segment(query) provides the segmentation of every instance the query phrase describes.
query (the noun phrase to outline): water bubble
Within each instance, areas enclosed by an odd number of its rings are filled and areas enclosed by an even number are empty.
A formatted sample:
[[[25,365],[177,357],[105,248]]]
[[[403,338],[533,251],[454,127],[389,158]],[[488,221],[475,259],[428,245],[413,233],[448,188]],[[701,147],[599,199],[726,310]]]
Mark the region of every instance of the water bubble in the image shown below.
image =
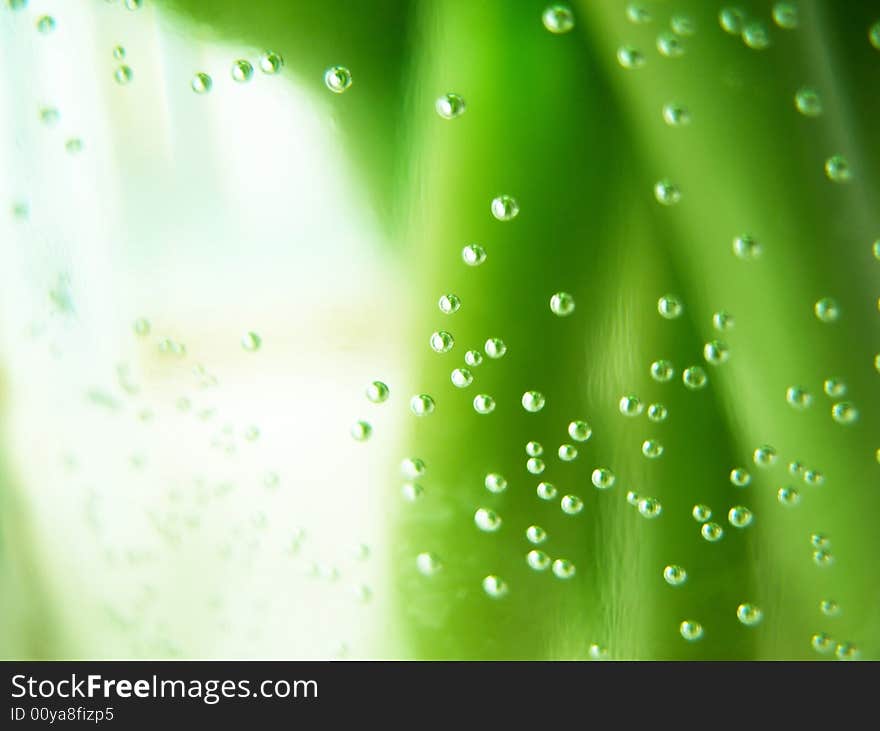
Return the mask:
[[[485,593],[490,597],[494,599],[498,599],[502,598],[508,594],[509,588],[506,582],[496,575],[487,575],[482,581],[482,587]]]
[[[574,440],[580,442],[584,442],[590,439],[592,432],[591,428],[587,422],[580,420],[574,420],[568,424],[568,435]]]
[[[526,531],[526,537],[529,542],[535,545],[539,545],[546,541],[547,537],[547,533],[542,527],[535,525],[530,525]]]
[[[619,409],[621,414],[630,417],[638,416],[642,413],[643,407],[638,397],[631,395],[622,397],[619,402]]]
[[[563,34],[571,31],[575,23],[574,16],[570,7],[563,4],[553,4],[546,8],[542,15],[542,21],[545,28],[552,33],[557,34]]]
[[[541,482],[537,485],[536,492],[539,498],[548,501],[555,499],[558,493],[557,488],[552,483],[546,482]]]
[[[389,398],[390,390],[386,384],[378,380],[370,383],[365,391],[367,399],[373,403],[380,403],[384,402]]]
[[[449,332],[441,330],[433,332],[429,341],[431,349],[438,353],[447,353],[454,347],[454,338]]]
[[[444,294],[439,299],[438,304],[439,310],[445,314],[453,314],[459,310],[461,306],[461,300],[456,294]]]
[[[738,35],[742,33],[745,20],[745,15],[741,9],[737,8],[723,8],[719,13],[719,23],[722,29],[727,33],[733,35]]]
[[[567,559],[560,558],[553,561],[552,568],[553,574],[558,578],[563,580],[572,578],[576,572],[576,568],[573,562]]]
[[[852,402],[845,401],[836,403],[832,406],[832,416],[835,421],[840,424],[847,425],[851,424],[857,421],[859,417],[859,411]]]
[[[259,66],[262,72],[266,74],[273,75],[279,72],[284,65],[284,61],[282,55],[276,52],[266,50],[261,56],[259,62]]]
[[[193,91],[199,94],[204,94],[210,92],[213,84],[211,77],[207,73],[201,72],[197,72],[193,77],[191,81],[191,87]]]
[[[700,523],[704,523],[711,518],[712,514],[710,507],[704,504],[696,504],[692,510],[692,515],[695,520]]]
[[[831,548],[831,542],[829,538],[824,534],[818,533],[814,533],[810,535],[810,544],[815,548]]]
[[[517,200],[508,195],[499,195],[492,200],[490,207],[493,216],[500,221],[510,221],[518,215],[519,211],[519,206]]]
[[[439,116],[445,119],[453,119],[462,115],[466,110],[466,103],[462,96],[455,93],[449,92],[439,97],[435,102],[435,110]]]
[[[870,26],[868,34],[869,41],[875,49],[880,50],[880,20]]]
[[[364,441],[368,439],[372,432],[372,427],[367,421],[357,421],[352,426],[350,432],[352,437],[357,441]]]
[[[789,507],[797,505],[800,501],[800,495],[798,490],[791,486],[783,486],[778,489],[777,494],[778,502],[783,505]]]
[[[718,523],[712,522],[706,522],[701,527],[701,534],[704,539],[709,542],[718,542],[723,538],[724,532],[723,528]]]
[[[692,390],[698,390],[704,388],[708,381],[706,373],[700,366],[692,366],[685,369],[682,374],[682,379],[685,386]]]
[[[60,118],[60,113],[56,108],[50,107],[40,109],[39,114],[40,121],[48,126],[52,126],[58,122]]]
[[[79,138],[71,138],[66,141],[65,145],[65,149],[68,153],[75,154],[81,152],[83,148],[83,141]]]
[[[842,379],[835,377],[831,377],[824,380],[823,387],[824,392],[829,396],[833,398],[838,398],[844,396],[847,392],[847,384]]]
[[[668,417],[668,410],[663,404],[659,403],[650,404],[647,410],[647,416],[650,421],[657,423],[665,421]]]
[[[838,320],[840,315],[840,311],[839,306],[833,298],[826,297],[818,300],[814,306],[814,312],[817,319],[824,323],[832,323]]]
[[[657,441],[649,438],[642,443],[641,451],[644,456],[649,459],[655,459],[660,457],[664,451],[664,447]]]
[[[242,59],[237,59],[232,65],[230,74],[233,80],[239,83],[247,82],[252,78],[254,71],[252,64],[246,60]]]
[[[613,472],[606,468],[597,468],[592,471],[591,478],[592,484],[598,489],[604,490],[613,487],[616,478]]]
[[[578,497],[574,495],[565,495],[561,500],[561,508],[563,512],[569,515],[575,515],[580,513],[584,509],[583,501]]]
[[[496,494],[504,492],[507,488],[508,484],[506,479],[501,474],[495,473],[488,473],[485,477],[484,482],[485,488],[490,492]]]
[[[805,409],[812,405],[813,399],[812,395],[805,388],[798,386],[790,386],[786,391],[785,398],[790,406],[800,409]]]
[[[670,126],[677,127],[689,125],[692,120],[691,114],[688,107],[679,103],[671,102],[664,105],[662,109],[662,116],[664,121]]]
[[[451,380],[454,385],[459,388],[464,388],[469,386],[473,381],[473,376],[471,371],[465,367],[454,369],[451,373]]]
[[[802,474],[804,470],[804,466],[802,462],[798,461],[793,461],[789,463],[788,468],[789,473],[793,476],[798,476]]]
[[[851,661],[859,659],[860,653],[859,648],[854,644],[850,642],[845,642],[843,643],[837,644],[835,651],[835,657],[839,660]]]
[[[419,484],[410,482],[404,484],[401,491],[404,498],[409,502],[413,502],[420,498],[424,492],[424,488]]]
[[[815,550],[812,555],[813,560],[816,565],[823,568],[830,567],[834,562],[834,557],[830,550]]]
[[[684,36],[688,36],[693,35],[696,31],[696,25],[692,17],[680,13],[672,16],[670,20],[670,26],[674,33]]]
[[[672,564],[674,565],[667,565],[663,571],[663,579],[671,586],[679,586],[685,583],[687,576],[687,572],[682,566]]]
[[[241,345],[244,350],[250,352],[255,352],[260,349],[262,342],[261,337],[256,333],[252,331],[248,331],[241,336]]]
[[[681,40],[675,35],[671,33],[661,33],[657,38],[656,44],[657,48],[661,55],[671,58],[681,57],[685,53],[685,49]]]
[[[638,69],[644,66],[645,60],[644,54],[639,50],[634,47],[627,45],[623,45],[617,51],[617,58],[618,62],[624,69],[633,70]]]
[[[840,616],[841,610],[838,602],[832,599],[823,599],[820,603],[820,610],[825,616],[832,617]]]
[[[498,359],[504,356],[507,351],[507,347],[503,340],[499,338],[488,338],[484,344],[484,351],[489,358]]]
[[[743,42],[750,48],[757,50],[763,50],[769,47],[771,42],[769,28],[763,21],[752,20],[743,28],[742,35]]]
[[[654,187],[654,194],[657,201],[662,204],[668,206],[673,205],[679,202],[681,198],[681,192],[679,187],[668,179],[664,178],[657,182]]]
[[[545,405],[545,398],[543,394],[537,391],[526,391],[523,395],[521,400],[523,408],[527,411],[533,413],[539,412]]]
[[[760,467],[768,467],[774,465],[777,460],[777,453],[774,447],[767,445],[763,445],[753,451],[753,460],[756,465]]]
[[[811,644],[814,650],[822,654],[830,653],[835,648],[835,642],[826,632],[819,632],[812,635],[811,640]]]
[[[658,299],[657,309],[659,314],[666,319],[676,319],[683,313],[684,307],[681,301],[675,295],[667,294]],[[668,361],[659,361],[663,363],[668,363]]]
[[[475,525],[481,530],[485,532],[495,532],[500,529],[502,522],[501,517],[493,510],[486,508],[480,508],[475,511],[474,518]]]
[[[462,258],[465,263],[470,266],[479,266],[486,260],[487,256],[486,250],[479,244],[473,243],[465,246],[462,251]]]
[[[545,467],[545,462],[541,459],[536,457],[532,457],[527,460],[526,465],[527,471],[534,475],[540,474],[544,471]]]
[[[464,360],[468,366],[475,367],[479,366],[482,363],[483,359],[482,353],[480,351],[471,349],[473,350],[468,350],[465,354]]]
[[[324,78],[325,84],[329,90],[340,95],[352,86],[352,74],[348,68],[341,66],[332,66],[325,71]]]
[[[652,363],[650,367],[650,373],[653,379],[658,382],[669,382],[675,375],[675,369],[673,364],[669,360],[661,359]]]
[[[719,365],[725,363],[729,358],[729,347],[724,343],[718,340],[707,342],[704,346],[703,352],[705,360],[710,364],[715,365]]]
[[[494,411],[496,405],[493,397],[487,394],[479,394],[474,398],[473,403],[474,410],[478,413],[483,415],[488,414]]]
[[[44,15],[37,19],[36,26],[39,33],[46,34],[52,32],[56,26],[56,22],[52,16]]]
[[[626,14],[627,18],[631,23],[638,24],[645,24],[651,22],[652,17],[649,11],[642,6],[636,3],[632,3],[626,7]]]
[[[543,571],[549,568],[551,564],[551,559],[549,555],[543,551],[538,549],[531,549],[526,555],[526,560],[529,567],[536,571]]]
[[[844,156],[837,154],[827,159],[824,167],[826,175],[832,182],[839,183],[845,183],[850,181],[852,177],[852,171],[848,161]]]
[[[424,475],[427,469],[426,464],[421,458],[415,457],[410,457],[404,459],[401,463],[401,473],[406,477],[413,479]]]
[[[149,335],[151,328],[151,323],[145,318],[137,318],[133,324],[133,331],[137,336],[142,337]]]
[[[763,251],[763,247],[757,239],[747,233],[734,238],[733,243],[733,252],[739,258],[745,261],[753,261],[759,258]]]
[[[567,316],[573,313],[575,309],[575,301],[573,296],[569,293],[560,291],[551,296],[550,303],[550,308],[553,313],[561,317]]]
[[[753,521],[753,514],[749,509],[743,506],[733,506],[728,513],[728,520],[731,525],[736,528],[744,528],[750,525]]]
[[[805,116],[810,117],[816,117],[821,115],[823,111],[823,106],[821,97],[818,91],[810,87],[802,87],[796,93],[794,98],[796,107],[799,112]]]
[[[644,497],[639,499],[638,504],[638,510],[641,516],[648,519],[653,519],[659,517],[662,512],[662,505],[658,499],[651,497]]]
[[[698,622],[691,620],[685,620],[680,623],[679,630],[682,637],[688,641],[696,641],[702,638],[704,633],[702,625]]]
[[[561,444],[558,449],[557,453],[560,460],[567,462],[573,461],[579,455],[577,450],[572,444]]]
[[[424,416],[433,413],[435,406],[434,398],[427,394],[419,394],[412,396],[410,402],[410,408],[413,414],[417,416]]]
[[[118,84],[125,85],[129,83],[133,77],[133,73],[130,67],[126,65],[121,65],[114,71],[114,78]]]
[[[539,442],[535,441],[531,441],[526,444],[525,450],[527,455],[534,457],[541,456],[543,453],[543,446]]]
[[[736,614],[739,621],[746,626],[754,626],[760,623],[763,617],[763,613],[761,609],[755,605],[750,603],[742,603],[737,606]]]
[[[628,504],[632,506],[637,508],[641,497],[637,492],[630,490],[626,494],[626,500]]]

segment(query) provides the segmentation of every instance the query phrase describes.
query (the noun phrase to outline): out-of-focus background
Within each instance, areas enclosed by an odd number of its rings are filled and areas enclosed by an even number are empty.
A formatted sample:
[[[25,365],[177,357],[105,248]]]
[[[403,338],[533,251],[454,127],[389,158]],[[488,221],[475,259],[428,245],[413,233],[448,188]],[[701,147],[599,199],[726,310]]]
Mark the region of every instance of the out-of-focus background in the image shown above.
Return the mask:
[[[668,1],[576,3],[439,0],[324,3],[227,0],[4,0],[0,10],[0,251],[0,656],[22,658],[125,657],[328,657],[678,659],[851,659],[880,657],[880,575],[872,559],[880,546],[880,221],[877,214],[880,144],[873,129],[880,108],[880,7],[877,3]],[[389,399],[375,404],[364,393],[375,379],[389,386]],[[487,255],[477,267],[464,262],[461,250],[476,242]],[[431,413],[415,416],[410,398],[430,395]],[[441,312],[443,294],[461,299],[460,311]],[[577,442],[576,420],[589,423],[590,437]],[[501,338],[506,352],[494,359],[489,338]]]

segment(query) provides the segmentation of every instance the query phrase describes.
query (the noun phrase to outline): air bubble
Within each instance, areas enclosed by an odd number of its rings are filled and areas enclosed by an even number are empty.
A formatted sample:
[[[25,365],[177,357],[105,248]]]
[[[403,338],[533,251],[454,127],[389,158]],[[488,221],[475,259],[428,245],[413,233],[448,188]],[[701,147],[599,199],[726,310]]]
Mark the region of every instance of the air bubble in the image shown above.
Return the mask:
[[[795,386],[790,386],[786,391],[785,397],[788,404],[797,409],[805,409],[811,406],[813,399],[812,395],[803,387]]]
[[[647,410],[647,416],[650,421],[657,423],[665,421],[668,417],[668,409],[662,404],[658,403],[650,404]]]
[[[127,85],[132,79],[133,73],[130,67],[126,65],[120,65],[114,72],[114,80],[120,85]]]
[[[523,408],[530,413],[535,413],[541,411],[545,405],[545,397],[541,392],[535,391],[526,391],[523,395],[521,401]]]
[[[519,206],[517,200],[508,195],[501,195],[496,197],[492,200],[490,208],[493,216],[500,221],[510,221],[518,215],[519,211]]]
[[[727,33],[733,35],[741,35],[745,21],[745,15],[741,9],[737,8],[723,8],[719,13],[719,23],[722,29]]]
[[[545,28],[553,34],[562,34],[570,32],[573,28],[575,23],[574,16],[570,7],[563,4],[553,4],[546,8],[542,15],[542,21]]]
[[[661,359],[652,363],[650,367],[650,373],[653,379],[658,382],[667,382],[674,378],[675,374],[675,369],[673,364],[669,360]]]
[[[475,511],[474,518],[474,523],[481,531],[488,532],[495,532],[500,529],[502,522],[501,517],[493,510],[485,508],[480,508]]]
[[[830,567],[834,562],[834,557],[830,550],[817,550],[812,553],[813,562],[818,566],[824,568]]]
[[[259,62],[259,66],[262,72],[269,75],[273,75],[278,73],[284,65],[283,57],[279,53],[272,51],[265,51],[261,56]]]
[[[673,127],[681,127],[689,125],[692,120],[691,113],[688,107],[679,103],[671,102],[664,105],[662,109],[662,117],[666,124]]]
[[[433,333],[430,338],[429,342],[431,349],[438,353],[448,353],[454,346],[454,338],[449,332],[441,330]]]
[[[591,475],[591,483],[598,489],[604,490],[609,489],[614,485],[616,479],[614,473],[610,470],[606,468],[595,468]]]
[[[489,473],[485,476],[484,483],[485,488],[490,492],[494,494],[499,494],[505,491],[508,485],[507,481],[501,474],[495,473]]]
[[[791,486],[783,486],[778,489],[777,494],[777,498],[779,503],[787,507],[796,506],[800,501],[800,495],[798,490]]]
[[[818,91],[810,87],[802,87],[796,93],[794,98],[796,107],[799,112],[805,116],[810,117],[817,117],[821,115],[823,111],[823,106],[821,97]]]
[[[706,373],[700,366],[692,366],[685,369],[682,374],[682,379],[685,386],[691,390],[698,390],[704,388],[708,381]]]
[[[706,504],[696,504],[692,510],[692,516],[698,523],[704,523],[710,519],[712,515],[711,509]]]
[[[834,155],[827,159],[824,167],[826,175],[832,182],[839,183],[848,183],[852,178],[852,171],[848,161],[843,155]]]
[[[696,26],[694,21],[690,16],[683,14],[675,14],[670,20],[670,27],[676,35],[690,36],[696,33]]]
[[[663,205],[670,206],[678,203],[681,198],[681,192],[679,187],[674,183],[668,179],[664,178],[657,182],[654,187],[654,194],[657,201]]]
[[[663,579],[671,586],[679,586],[685,583],[687,578],[687,573],[685,569],[678,565],[667,565],[663,571]]]
[[[541,459],[536,457],[532,457],[527,460],[526,465],[527,471],[531,473],[536,475],[540,474],[544,471],[545,467],[545,462]]]
[[[753,521],[753,514],[749,509],[743,506],[737,506],[730,508],[728,514],[728,521],[733,527],[742,529],[749,526]]]
[[[620,47],[617,52],[617,58],[618,62],[624,69],[631,70],[639,69],[644,66],[645,60],[644,54],[639,50],[631,46],[626,45]]]
[[[772,11],[772,17],[777,26],[783,29],[789,30],[797,28],[799,23],[799,19],[797,6],[793,3],[789,2],[778,2],[774,4]]]
[[[824,380],[823,387],[824,392],[830,397],[835,398],[839,398],[847,394],[847,385],[842,379],[835,377],[831,377]]]
[[[197,72],[193,77],[191,81],[191,87],[194,92],[198,94],[205,94],[211,91],[213,84],[211,77],[207,73],[201,72]]]
[[[565,462],[570,462],[577,458],[578,454],[578,450],[571,444],[561,444],[558,449],[557,452],[559,459]]]
[[[435,103],[435,110],[440,117],[448,120],[456,118],[462,115],[466,110],[466,103],[462,96],[458,94],[450,92],[443,95],[438,98]]]
[[[435,407],[434,399],[429,394],[417,394],[412,397],[410,401],[410,408],[413,414],[420,416],[430,415],[434,411]]]
[[[329,90],[337,94],[341,94],[351,87],[353,81],[351,71],[343,66],[332,66],[325,71],[324,78],[325,84]]]
[[[739,258],[745,261],[753,261],[759,258],[763,252],[763,247],[757,239],[747,233],[734,238],[733,243],[733,252]]]
[[[662,33],[657,37],[656,46],[660,54],[669,58],[675,58],[683,56],[685,52],[684,46],[681,40],[675,35],[671,33]]]
[[[485,593],[490,597],[494,599],[498,599],[502,598],[508,594],[509,588],[506,582],[496,575],[487,575],[482,581],[482,587]]]
[[[835,403],[832,408],[832,417],[838,424],[849,425],[855,423],[859,417],[859,412],[853,403],[846,401]]]
[[[649,459],[655,459],[661,457],[665,449],[658,441],[651,439],[643,441],[641,449],[643,456]]]
[[[503,340],[499,338],[488,338],[484,344],[484,351],[489,358],[496,359],[502,358],[507,353],[507,347]]]
[[[723,528],[718,523],[712,522],[707,522],[702,525],[700,531],[702,536],[706,541],[714,543],[719,541],[723,538],[724,532]]]
[[[860,651],[858,647],[852,643],[848,642],[837,644],[835,651],[835,657],[839,660],[849,661],[856,660],[860,657]]]
[[[149,335],[151,331],[151,323],[146,318],[137,318],[133,324],[133,331],[137,336],[142,337]]]
[[[643,407],[638,397],[632,395],[622,397],[619,402],[619,410],[621,414],[630,417],[634,417],[639,415],[643,412]]]
[[[658,499],[651,497],[643,497],[638,502],[638,510],[641,516],[648,519],[654,519],[660,516],[662,512],[662,505]]]
[[[351,436],[357,441],[365,441],[371,436],[372,428],[368,422],[364,421],[357,421],[352,426],[350,430]]]
[[[626,14],[627,18],[631,23],[638,24],[644,24],[652,22],[652,17],[649,11],[642,6],[636,3],[632,3],[626,7]]]
[[[575,302],[573,296],[566,292],[557,292],[550,298],[550,308],[553,313],[558,316],[563,317],[567,316],[573,313],[575,309]]]
[[[470,266],[479,266],[486,260],[487,256],[486,250],[479,244],[467,244],[462,251],[462,258],[465,263]]]
[[[37,30],[42,34],[47,34],[52,32],[56,26],[56,22],[52,16],[44,15],[37,20],[36,25]]]
[[[454,314],[461,308],[461,300],[456,294],[444,294],[439,299],[438,304],[439,310],[445,314]]]
[[[424,489],[420,484],[411,482],[404,484],[401,490],[404,499],[410,502],[414,502],[423,495]]]
[[[478,413],[484,415],[488,414],[494,411],[496,403],[493,397],[486,394],[479,394],[474,398],[473,403],[474,410]]]
[[[703,351],[704,357],[707,362],[712,365],[719,365],[728,361],[730,353],[727,345],[721,341],[713,340],[705,344]]]
[[[819,632],[812,635],[811,640],[811,645],[815,651],[821,654],[827,654],[833,651],[835,647],[835,642],[826,632]]]
[[[750,603],[742,603],[737,606],[736,614],[737,618],[743,625],[751,627],[760,623],[763,617],[763,613],[761,609],[755,605]]]
[[[567,559],[561,558],[553,561],[552,568],[552,572],[557,578],[565,580],[573,577],[576,572],[576,568],[573,562]]]
[[[536,492],[539,498],[548,501],[555,499],[558,493],[558,491],[554,484],[547,482],[541,482],[537,485]]]
[[[526,531],[526,537],[529,542],[535,545],[539,545],[546,541],[547,537],[547,532],[542,527],[535,525],[530,525]]]
[[[568,424],[568,435],[574,440],[580,442],[584,442],[590,439],[592,432],[591,428],[587,422],[580,420],[574,420]]]
[[[774,447],[767,445],[763,445],[753,451],[753,460],[756,465],[760,467],[768,467],[774,465],[777,460],[777,453]]]
[[[768,26],[762,21],[752,20],[743,28],[742,35],[742,39],[746,46],[755,50],[764,50],[770,46],[771,42],[769,30]]]
[[[465,354],[464,359],[467,365],[472,367],[476,367],[482,364],[483,358],[481,351],[471,349],[473,350],[468,350]]]
[[[543,551],[538,549],[531,549],[526,555],[526,561],[529,567],[536,571],[546,571],[550,566],[552,561],[549,555]]]
[[[252,78],[254,71],[252,64],[244,59],[237,59],[232,65],[230,73],[233,80],[238,83],[243,83],[248,81]]]
[[[659,314],[666,319],[675,319],[681,316],[684,309],[683,305],[677,297],[668,293],[658,299],[657,309]]]
[[[526,444],[525,451],[527,455],[534,457],[541,456],[544,450],[542,444],[536,441],[531,441]]]
[[[840,616],[841,610],[838,602],[832,599],[823,599],[820,603],[820,609],[821,613],[828,617],[835,617]]]
[[[258,334],[252,331],[247,331],[241,338],[241,344],[244,350],[250,352],[255,352],[261,348],[262,340]]]
[[[390,390],[384,382],[376,380],[369,384],[365,392],[367,399],[373,403],[381,403],[386,401],[390,395]]]
[[[464,388],[469,386],[473,381],[473,376],[471,371],[465,367],[454,369],[451,373],[451,381],[457,388]]]
[[[704,632],[702,625],[698,622],[691,620],[685,620],[680,623],[679,632],[684,639],[691,642],[700,640],[703,636]]]
[[[584,509],[583,501],[578,497],[574,495],[565,495],[561,500],[561,508],[563,512],[569,515],[575,515],[580,513]]]
[[[424,475],[427,469],[426,464],[421,458],[415,457],[411,457],[409,458],[405,458],[401,463],[401,473],[406,477],[413,479]]]

